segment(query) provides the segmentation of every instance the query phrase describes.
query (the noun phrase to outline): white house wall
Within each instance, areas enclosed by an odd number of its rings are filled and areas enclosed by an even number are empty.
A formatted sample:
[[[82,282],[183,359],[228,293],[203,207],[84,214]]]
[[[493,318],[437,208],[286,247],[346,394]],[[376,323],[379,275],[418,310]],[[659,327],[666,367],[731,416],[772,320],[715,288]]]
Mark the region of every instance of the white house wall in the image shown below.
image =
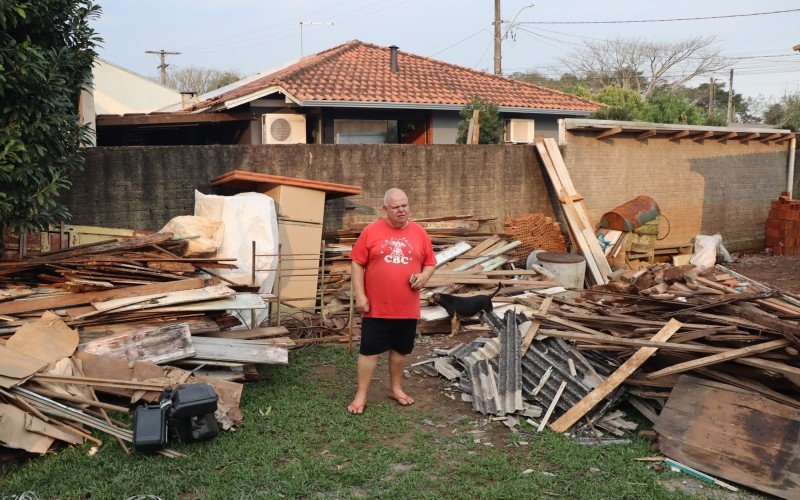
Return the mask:
[[[176,91],[130,71],[101,59],[96,59],[92,74],[93,86],[94,106],[96,114],[110,114],[143,113],[155,111],[173,104],[181,102],[181,94]]]

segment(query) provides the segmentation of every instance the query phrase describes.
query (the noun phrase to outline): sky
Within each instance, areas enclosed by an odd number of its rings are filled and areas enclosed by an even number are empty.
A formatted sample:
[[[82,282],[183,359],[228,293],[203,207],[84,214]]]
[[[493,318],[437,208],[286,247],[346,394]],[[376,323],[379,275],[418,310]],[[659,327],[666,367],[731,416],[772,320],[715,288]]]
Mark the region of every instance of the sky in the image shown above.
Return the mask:
[[[480,70],[493,71],[493,32],[494,0],[225,0],[98,0],[104,13],[92,24],[104,41],[98,53],[105,59],[149,77],[158,73],[159,56],[145,53],[148,49],[181,52],[166,59],[175,68],[195,65],[223,70],[234,69],[246,75],[269,70],[301,57],[301,20],[303,24],[302,48],[305,56],[354,39],[383,46],[396,45],[405,51]],[[654,41],[676,42],[695,36],[714,36],[723,54],[733,59],[735,91],[750,97],[762,96],[768,105],[783,95],[800,91],[800,52],[792,52],[792,47],[800,43],[800,10],[778,14],[690,21],[587,24],[520,24],[502,44],[503,74],[529,70],[559,71],[559,60],[587,41],[605,40],[620,37],[643,38]],[[757,2],[710,0],[673,0],[669,2],[630,1],[544,0],[533,3],[525,0],[501,0],[502,20],[521,23],[646,20],[717,16],[800,9],[800,1],[764,0]],[[719,80],[728,81],[728,69],[714,76]]]

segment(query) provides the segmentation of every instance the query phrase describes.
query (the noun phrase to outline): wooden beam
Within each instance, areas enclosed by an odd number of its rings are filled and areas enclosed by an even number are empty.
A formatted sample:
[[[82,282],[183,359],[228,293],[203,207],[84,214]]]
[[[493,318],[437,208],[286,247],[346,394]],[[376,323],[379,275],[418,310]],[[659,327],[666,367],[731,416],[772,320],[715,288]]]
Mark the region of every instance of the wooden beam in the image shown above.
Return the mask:
[[[719,141],[717,142],[727,141],[731,139],[735,139],[738,135],[738,132],[730,132],[714,140]]]
[[[636,136],[637,141],[638,140],[642,140],[651,137],[655,136],[657,133],[655,129],[650,129]]]
[[[671,140],[678,140],[687,136],[690,135],[690,131],[686,130],[681,130],[673,135],[670,139]]]
[[[765,144],[776,139],[780,138],[782,134],[780,133],[773,133],[761,139],[760,138],[760,142],[765,143]]]
[[[759,138],[762,135],[759,133],[751,133],[739,139],[740,142],[743,143],[749,142],[751,140]]]
[[[255,115],[251,112],[215,112],[213,113],[162,113],[146,114],[124,115],[98,115],[96,119],[97,127],[124,126],[161,125],[175,125],[205,123],[217,123],[241,121],[251,121],[256,119]]]
[[[795,135],[794,133],[790,133],[784,135],[775,141],[777,143],[782,143],[792,139]]]
[[[646,361],[656,352],[657,348],[653,347],[643,347],[634,354],[604,381],[552,424],[551,429],[562,434],[584,416],[628,378]],[[679,322],[672,319],[657,333],[650,339],[655,342],[665,342],[683,325]]]
[[[764,352],[782,347],[788,346],[791,342],[785,338],[777,340],[766,342],[753,346],[748,346],[743,348],[730,350],[726,352],[713,355],[677,364],[661,370],[647,374],[646,378],[651,379],[683,372],[697,368],[703,367],[751,355],[757,353]]]
[[[693,141],[698,142],[708,139],[714,136],[715,132],[713,131],[707,131],[693,137],[692,138]]]
[[[594,138],[599,139],[601,139],[612,136],[618,134],[622,132],[622,127],[616,126],[607,129],[599,134]]]
[[[213,282],[199,278],[191,278],[189,279],[123,288],[97,292],[44,295],[40,298],[31,298],[7,302],[0,304],[0,314],[12,314],[39,311],[47,309],[56,309],[86,304],[103,300],[115,299],[160,293],[166,293],[174,291],[196,289],[206,286]]]

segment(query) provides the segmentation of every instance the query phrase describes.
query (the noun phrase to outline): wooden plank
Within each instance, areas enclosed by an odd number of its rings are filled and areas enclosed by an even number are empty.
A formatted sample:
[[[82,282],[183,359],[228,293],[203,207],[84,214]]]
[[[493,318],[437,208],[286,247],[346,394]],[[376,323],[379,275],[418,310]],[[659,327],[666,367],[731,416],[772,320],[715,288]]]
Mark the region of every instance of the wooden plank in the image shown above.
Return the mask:
[[[493,250],[481,256],[475,258],[463,264],[457,266],[452,270],[457,271],[462,271],[481,263],[493,257],[500,255],[521,245],[521,241],[514,241],[512,242]]]
[[[465,242],[459,242],[435,254],[437,266],[440,266],[452,260],[470,250],[472,246]]]
[[[139,361],[148,361],[158,364],[162,364],[194,356],[195,352],[191,338],[190,328],[186,322],[177,324],[169,324],[158,327],[146,327],[133,332],[107,336],[77,345],[79,351],[112,358],[125,360],[130,362]]]
[[[194,337],[192,341],[196,351],[196,358],[207,360],[234,362],[266,364],[288,364],[288,348],[271,345],[267,341],[252,340],[224,339],[205,337]]]
[[[614,126],[616,127],[611,127],[600,133],[596,136],[594,137],[597,139],[601,139],[613,136],[614,135],[621,133],[623,131],[622,127],[618,126]]]
[[[654,129],[650,129],[636,136],[637,141],[638,140],[642,140],[648,138],[653,137],[657,135],[657,131]]]
[[[91,303],[98,312],[112,311],[116,313],[123,312],[136,311],[161,307],[200,302],[234,296],[236,292],[224,285],[216,285],[204,288],[171,292],[165,294],[118,299]]]
[[[175,291],[202,288],[215,282],[199,278],[191,278],[182,280],[108,290],[82,293],[55,294],[0,303],[0,314],[9,315],[20,313],[26,313],[49,309],[56,309],[79,305],[88,304],[92,302],[130,297],[136,297],[149,294],[167,293]]]
[[[281,176],[276,175],[238,170],[232,170],[212,180],[211,185],[235,189],[254,188],[258,185],[268,186],[273,185],[283,185],[300,187],[325,192],[327,198],[334,198],[361,194],[361,186],[339,184],[307,179]]]
[[[154,113],[127,115],[121,115],[103,114],[97,115],[97,127],[123,126],[154,125],[184,124],[207,123],[214,123],[256,120],[255,115],[251,112],[225,112],[203,113]]]
[[[670,140],[677,140],[681,139],[690,135],[690,131],[686,130],[682,130],[678,132],[671,136]]]
[[[565,432],[629,377],[646,361],[656,352],[657,348],[653,347],[642,347],[597,387],[588,394],[550,426],[555,432]],[[682,324],[672,318],[660,331],[653,336],[651,340],[657,342],[667,341],[671,336],[681,328]]]
[[[549,420],[549,419],[556,407],[558,402],[560,399],[563,392],[567,385],[567,381],[562,381],[549,406],[537,429],[537,432],[541,432],[544,428]]]
[[[668,375],[680,373],[697,368],[704,367],[747,356],[787,346],[791,343],[786,339],[779,339],[752,346],[748,346],[741,348],[728,350],[725,352],[681,363],[647,374],[647,379],[652,379]]]
[[[441,266],[439,270],[442,271],[450,271],[459,265],[475,257],[480,255],[485,251],[501,241],[500,235],[493,235],[488,238],[460,256],[452,261]]]
[[[739,483],[781,498],[800,498],[800,422],[800,410],[772,401],[757,394],[728,385],[684,375],[679,378],[654,427],[658,434],[661,451],[670,458],[706,473]]]
[[[707,139],[712,138],[715,134],[715,132],[711,131],[707,131],[702,133],[701,133],[692,137],[692,140],[696,142],[701,142]]]
[[[552,168],[547,170],[553,182],[557,192],[565,191],[565,202],[573,207],[577,213],[577,220],[570,221],[571,217],[566,217],[578,241],[580,249],[587,261],[587,266],[591,271],[591,275],[597,284],[607,284],[607,276],[611,274],[611,270],[595,234],[585,209],[583,201],[572,201],[578,194],[574,186],[557,144],[553,139],[548,138],[543,141],[544,147],[549,157]],[[558,179],[559,187],[553,179],[553,174]],[[568,209],[564,215],[570,214]],[[579,235],[583,236],[582,241]],[[545,160],[545,164],[549,163]]]
[[[171,312],[175,313],[182,312],[208,312],[226,310],[237,310],[266,309],[267,305],[261,295],[249,293],[236,293],[235,296],[201,302],[170,306],[158,307],[144,311],[145,312],[159,312],[157,313]],[[269,297],[275,297],[270,294]],[[267,294],[262,295],[267,296]]]
[[[579,230],[580,220],[578,216],[571,212],[565,203],[561,203],[563,213],[568,224],[569,233],[572,240],[585,256],[590,254],[585,235]],[[556,192],[561,196],[562,189],[564,188],[553,165],[553,162],[543,142],[537,142],[536,147],[546,171]],[[587,258],[587,271],[596,284],[603,278],[594,259]],[[571,199],[568,195],[567,198]]]
[[[520,356],[524,357],[538,331],[542,320],[534,319],[523,336],[520,349]],[[552,297],[548,296],[542,302],[537,312],[539,315],[546,315],[548,309],[553,299]]]
[[[262,339],[274,337],[288,336],[289,332],[284,326],[276,326],[274,327],[264,327],[247,330],[235,330],[221,331],[208,333],[203,335],[204,337],[221,338],[247,340]]]

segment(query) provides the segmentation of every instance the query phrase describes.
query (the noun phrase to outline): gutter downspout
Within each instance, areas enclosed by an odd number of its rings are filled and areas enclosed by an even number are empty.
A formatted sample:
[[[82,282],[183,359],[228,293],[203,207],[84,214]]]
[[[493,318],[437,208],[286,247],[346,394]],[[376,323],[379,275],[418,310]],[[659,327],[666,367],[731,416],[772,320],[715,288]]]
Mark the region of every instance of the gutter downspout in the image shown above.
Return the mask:
[[[794,176],[795,159],[796,141],[796,136],[793,136],[790,141],[789,146],[789,158],[788,163],[787,184],[787,188],[786,190],[788,193],[791,200],[793,192]]]

